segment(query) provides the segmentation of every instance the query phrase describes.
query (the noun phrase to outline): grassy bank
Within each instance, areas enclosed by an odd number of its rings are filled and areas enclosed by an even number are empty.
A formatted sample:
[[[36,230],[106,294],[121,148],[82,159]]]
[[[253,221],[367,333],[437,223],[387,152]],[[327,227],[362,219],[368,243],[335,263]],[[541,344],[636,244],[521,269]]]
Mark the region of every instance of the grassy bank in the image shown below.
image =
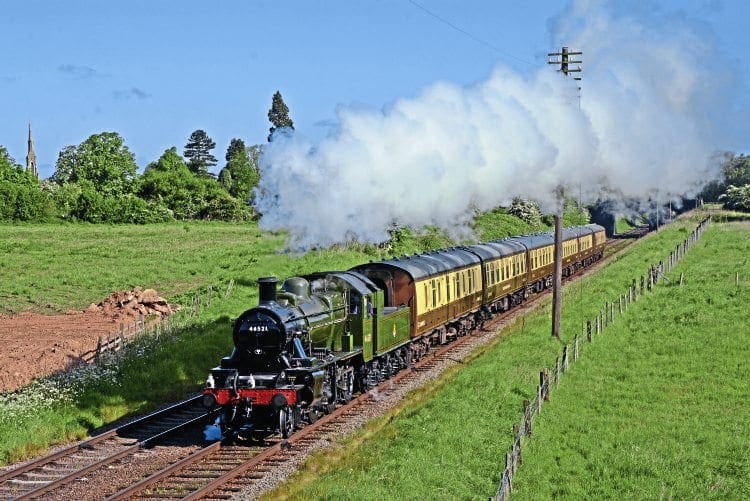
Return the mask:
[[[550,335],[550,309],[548,305],[539,312],[523,319],[496,343],[482,350],[470,364],[463,364],[426,389],[409,395],[404,405],[372,423],[341,446],[317,455],[294,477],[267,498],[322,499],[448,499],[487,498],[495,493],[512,439],[512,427],[520,420],[522,400],[533,398],[541,368],[552,366],[562,347]],[[663,259],[698,224],[696,220],[681,220],[651,235],[599,273],[567,288],[564,295],[563,342],[570,343],[585,319],[593,318],[605,304],[626,290],[632,279],[645,273],[649,265]],[[553,451],[548,456],[552,459],[527,476],[520,495],[535,499],[567,494],[558,490],[577,474],[579,465],[571,459],[564,471],[567,476],[550,482],[551,471],[563,475],[556,450],[563,447],[576,450],[583,439],[592,449],[617,450],[618,436],[627,434],[615,412],[608,424],[611,434],[581,436],[580,431],[588,427],[584,414],[600,415],[606,422],[605,403],[598,401],[579,407],[576,396],[562,396],[562,387],[572,386],[568,375],[542,415],[549,429],[558,429],[547,408],[568,403],[569,424],[555,441],[539,439],[538,430],[530,442]],[[657,292],[634,305],[616,327],[623,330],[618,334],[612,328],[582,348],[582,356],[591,364],[598,359],[594,350],[610,353],[611,360],[600,358],[607,365],[618,367],[613,376],[633,385],[657,370],[647,364],[622,365],[622,353],[608,343],[626,337],[626,322],[633,322],[648,310],[666,312],[659,299],[681,291],[659,286]],[[615,399],[621,406],[639,408],[651,404],[659,393],[609,392],[606,378],[581,383],[589,393],[598,393],[599,399]],[[727,318],[742,314],[736,308],[742,298],[730,298],[710,304],[705,299],[684,305],[682,313],[661,320],[672,327],[676,321],[689,322],[708,306],[724,310]],[[645,338],[663,358],[672,351],[656,342],[655,334],[667,329],[643,323],[637,336]],[[571,497],[620,497],[616,485],[619,469],[610,470],[613,486],[604,491],[570,491]],[[736,392],[743,383],[735,373],[734,400],[725,404],[747,415],[747,408]],[[747,448],[748,428],[737,424],[721,433],[742,433],[745,446],[723,449],[725,454]],[[688,413],[693,397],[687,387],[675,389],[686,407],[679,411]],[[706,243],[720,238],[720,229],[712,229],[701,244],[706,254],[712,252]],[[747,464],[740,461],[728,465],[734,476],[747,473]],[[528,480],[537,477],[555,487],[546,491]],[[729,368],[733,373],[748,366],[738,358]],[[696,431],[704,437],[717,431],[710,425]],[[575,485],[595,484],[596,473]],[[535,453],[525,451],[523,470]],[[717,408],[719,402],[711,400],[703,406]],[[700,278],[691,278],[699,288]],[[728,349],[722,345],[713,351]],[[658,497],[649,493],[642,497]]]
[[[551,402],[542,412],[524,454],[524,463],[514,481],[514,499],[562,498],[577,499],[625,498],[634,499],[748,499],[750,492],[750,391],[747,380],[750,368],[750,223],[728,225],[714,225],[675,271],[685,273],[685,285],[658,286],[650,296],[586,350],[581,360],[565,377]],[[736,286],[736,273],[740,273],[740,283]]]

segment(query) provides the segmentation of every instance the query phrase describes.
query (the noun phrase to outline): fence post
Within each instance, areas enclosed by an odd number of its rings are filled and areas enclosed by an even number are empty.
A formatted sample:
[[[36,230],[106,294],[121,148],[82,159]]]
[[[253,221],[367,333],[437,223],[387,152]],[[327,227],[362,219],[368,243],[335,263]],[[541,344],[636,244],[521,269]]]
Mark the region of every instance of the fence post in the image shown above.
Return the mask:
[[[524,420],[525,436],[532,436],[532,416],[533,416],[531,407],[530,403],[528,399],[524,399],[523,403],[524,407]]]
[[[681,286],[683,285],[684,281],[684,273],[680,273],[679,284]]]
[[[574,338],[573,351],[573,362],[577,361],[579,353],[578,352],[578,335],[576,334]]]
[[[542,377],[540,374],[540,383],[537,388],[536,403],[537,401],[537,412],[541,414],[542,403],[543,399],[542,392],[542,386],[541,381]]]
[[[555,384],[558,388],[559,384],[560,368],[559,370],[560,365],[559,361],[559,357],[556,357],[555,368],[554,370]]]
[[[199,312],[200,302],[200,295],[197,291],[193,299],[193,303],[192,316],[197,316]]]
[[[609,303],[605,301],[604,310],[604,322],[603,326],[605,327],[608,326],[609,322]]]
[[[586,323],[586,331],[587,341],[590,342],[592,341],[592,327],[591,320],[587,320]]]
[[[739,272],[736,272],[735,281],[735,286],[738,287],[739,287]]]
[[[232,289],[234,285],[234,279],[230,279],[229,283],[228,284],[227,289],[224,296],[224,299],[228,299],[231,293]]]
[[[562,357],[562,371],[563,373],[567,371],[568,367],[568,346],[564,344],[563,348]]]

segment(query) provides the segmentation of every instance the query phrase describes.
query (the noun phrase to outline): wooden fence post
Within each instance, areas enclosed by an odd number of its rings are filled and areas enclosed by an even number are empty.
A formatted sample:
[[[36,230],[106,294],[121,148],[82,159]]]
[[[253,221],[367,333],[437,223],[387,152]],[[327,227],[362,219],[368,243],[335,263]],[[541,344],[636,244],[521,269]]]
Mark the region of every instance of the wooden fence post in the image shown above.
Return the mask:
[[[555,386],[558,387],[559,385],[560,370],[559,357],[556,357],[555,367],[554,372],[555,382]]]
[[[527,437],[532,435],[532,416],[533,416],[531,407],[528,399],[524,399],[523,403],[524,409],[524,433]]]
[[[586,331],[587,341],[590,342],[592,341],[592,327],[591,320],[587,320],[586,323]]]
[[[609,305],[605,300],[604,311],[604,319],[603,327],[604,327],[608,326],[609,322]]]
[[[200,295],[197,291],[193,299],[193,305],[192,316],[197,316],[199,312],[200,304]]]
[[[578,335],[576,334],[574,338],[573,351],[573,362],[577,361],[579,353],[578,352],[579,348],[578,343],[579,345],[578,339]]]
[[[567,371],[568,367],[568,346],[564,344],[563,348],[562,357],[562,371],[563,373]]]
[[[680,275],[679,281],[679,285],[682,286],[684,282],[684,273],[681,272]]]

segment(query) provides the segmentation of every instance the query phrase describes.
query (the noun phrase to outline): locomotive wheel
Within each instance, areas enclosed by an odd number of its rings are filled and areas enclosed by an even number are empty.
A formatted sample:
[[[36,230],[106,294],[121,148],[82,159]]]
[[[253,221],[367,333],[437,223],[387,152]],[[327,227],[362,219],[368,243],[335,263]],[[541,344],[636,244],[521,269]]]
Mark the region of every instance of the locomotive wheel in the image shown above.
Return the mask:
[[[292,414],[291,409],[287,407],[279,411],[279,429],[281,433],[282,438],[287,438],[293,434],[294,428],[294,420]]]
[[[344,387],[341,392],[340,399],[343,403],[347,403],[351,401],[353,397],[354,389],[354,374],[352,370],[345,375],[345,380]]]

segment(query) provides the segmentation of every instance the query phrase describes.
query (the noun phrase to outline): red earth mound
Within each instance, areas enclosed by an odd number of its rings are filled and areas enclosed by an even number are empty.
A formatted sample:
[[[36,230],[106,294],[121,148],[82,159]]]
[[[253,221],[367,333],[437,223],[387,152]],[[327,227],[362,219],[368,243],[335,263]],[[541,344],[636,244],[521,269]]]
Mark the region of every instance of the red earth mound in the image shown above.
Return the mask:
[[[82,356],[96,348],[99,337],[116,332],[122,324],[134,323],[142,314],[147,320],[158,320],[175,312],[180,306],[168,304],[155,290],[135,288],[131,291],[115,292],[98,304],[91,304],[85,311],[70,311],[63,315],[42,315],[31,313],[24,313],[13,315],[0,315],[0,392],[10,391],[29,383],[33,378],[50,374],[59,370],[64,370],[82,361]]]

